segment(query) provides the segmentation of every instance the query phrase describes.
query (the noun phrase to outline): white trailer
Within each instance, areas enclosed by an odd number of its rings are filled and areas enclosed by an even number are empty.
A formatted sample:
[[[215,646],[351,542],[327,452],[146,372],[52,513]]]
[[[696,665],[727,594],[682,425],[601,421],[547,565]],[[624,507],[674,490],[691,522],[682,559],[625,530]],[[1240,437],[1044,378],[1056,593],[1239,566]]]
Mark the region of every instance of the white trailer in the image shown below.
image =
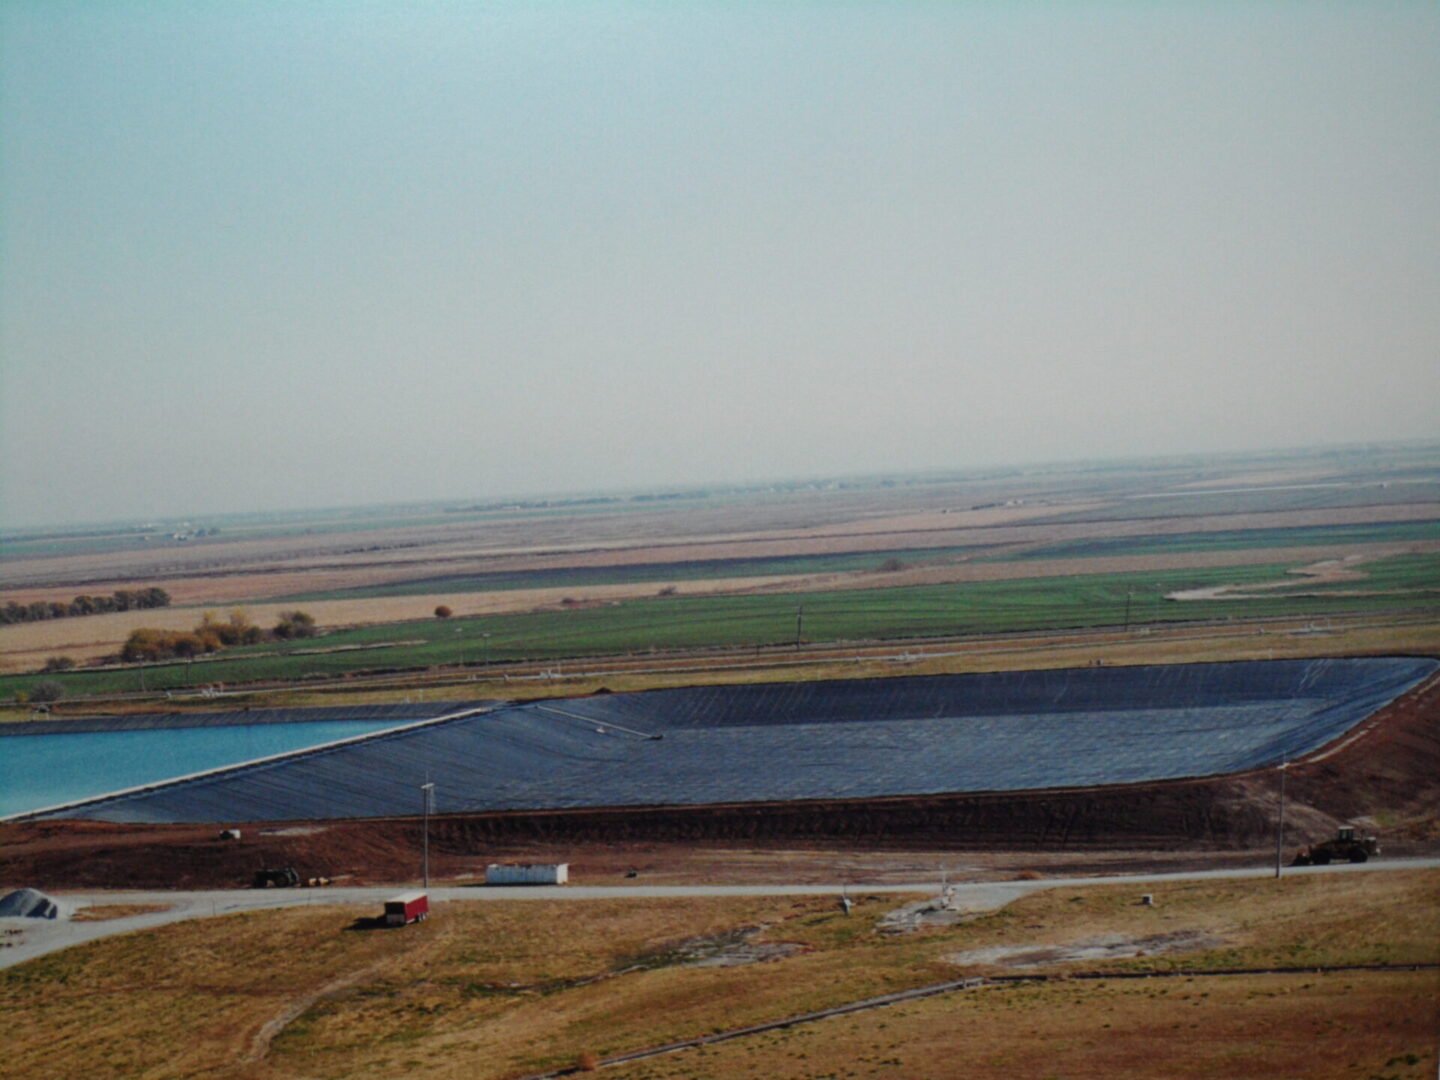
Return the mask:
[[[516,863],[518,864],[488,864],[486,870],[486,883],[492,885],[513,885],[526,884],[559,885],[568,882],[568,863],[546,864]]]

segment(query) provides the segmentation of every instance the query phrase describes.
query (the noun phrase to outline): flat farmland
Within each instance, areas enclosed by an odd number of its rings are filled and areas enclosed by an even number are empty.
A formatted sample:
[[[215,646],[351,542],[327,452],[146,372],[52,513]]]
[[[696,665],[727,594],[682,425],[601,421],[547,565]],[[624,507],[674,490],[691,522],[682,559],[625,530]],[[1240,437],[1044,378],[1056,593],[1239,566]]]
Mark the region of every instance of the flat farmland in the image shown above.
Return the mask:
[[[792,641],[851,641],[1253,616],[1435,610],[1440,554],[1439,450],[1319,464],[1299,454],[1292,469],[1264,459],[1131,468],[1094,468],[752,490],[539,505],[436,507],[264,523],[242,518],[214,534],[181,543],[161,534],[67,537],[7,537],[0,565],[0,601],[68,600],[75,595],[158,584],[173,597],[168,609],[0,625],[0,672],[35,672],[54,655],[91,665],[114,653],[135,628],[189,629],[204,611],[242,606],[262,626],[298,606],[315,616],[325,634],[315,646],[339,651],[280,656],[273,646],[155,672],[150,688],[462,662],[553,659],[694,648],[763,646]],[[84,687],[134,686],[137,675],[82,671],[62,679]],[[1343,581],[1312,569],[1339,559],[1355,575]],[[1208,598],[1171,602],[1164,595],[1209,589]],[[430,616],[442,604],[459,617],[441,625]]]
[[[1375,541],[1399,541],[1440,539],[1440,502],[1291,512],[1092,522],[971,526],[951,522],[935,528],[873,528],[847,533],[784,530],[702,539],[655,540],[640,533],[627,541],[595,540],[557,547],[538,537],[527,547],[496,546],[487,529],[475,527],[466,541],[457,529],[369,537],[362,547],[315,541],[300,550],[278,545],[268,552],[232,550],[228,544],[115,557],[114,562],[88,557],[80,561],[11,559],[3,565],[3,599],[21,601],[68,599],[78,592],[108,592],[144,581],[163,585],[177,604],[230,604],[444,578],[600,568],[624,572],[632,568],[741,560],[777,560],[862,553],[901,558],[939,548],[968,549],[968,557],[1005,560],[1048,545],[1091,540],[1203,533],[1266,532],[1240,549],[1253,550],[1290,545],[1284,531],[1342,526],[1407,525],[1402,535],[1369,534]],[[1335,546],[1358,542],[1336,537]],[[1301,544],[1317,542],[1307,535]]]
[[[355,598],[314,598],[241,605],[253,620],[268,626],[299,605],[328,630],[324,640],[333,646],[372,645],[396,635],[353,634],[355,628],[405,627],[399,638],[444,640],[445,627],[429,625],[434,608],[444,603],[455,614],[448,633],[459,638],[488,634],[494,660],[579,655],[570,647],[534,650],[540,638],[583,640],[600,653],[664,648],[771,644],[793,638],[786,621],[807,603],[812,613],[807,640],[887,638],[1093,625],[1124,619],[1127,596],[1135,622],[1278,614],[1331,614],[1354,610],[1363,596],[1380,611],[1433,603],[1440,583],[1440,540],[1394,544],[1354,544],[1323,548],[1265,548],[980,562],[940,560],[895,566],[744,577],[685,577],[683,564],[674,576],[645,576],[636,581],[555,586],[427,591],[361,589]],[[220,608],[176,607],[0,626],[0,672],[34,670],[55,654],[90,661],[116,653],[130,632],[142,626],[180,631],[193,627],[205,611]],[[1278,587],[1265,598],[1253,593],[1219,594],[1208,604],[1166,602],[1166,593],[1199,589]],[[1337,584],[1310,560],[1320,551],[1345,562],[1347,576]],[[1284,605],[1286,595],[1325,589],[1332,604]],[[682,607],[679,601],[734,596],[732,605]],[[533,615],[534,627],[501,616]],[[746,632],[726,631],[724,622],[738,622]],[[454,660],[469,642],[455,642]],[[1091,579],[1086,588],[1068,580]]]
[[[487,662],[552,661],[607,655],[655,655],[675,650],[760,648],[796,642],[865,643],[1062,628],[1088,629],[1292,615],[1319,618],[1360,613],[1397,614],[1432,611],[1440,582],[1440,556],[1426,556],[1406,573],[1409,589],[1371,593],[1264,590],[1263,585],[1292,581],[1290,564],[1244,565],[1120,574],[1078,571],[1070,576],[989,580],[849,589],[654,596],[652,588],[636,599],[564,604],[535,610],[374,624],[335,630],[309,641],[238,648],[195,661],[146,666],[143,677],[150,691],[263,680],[296,680],[356,672]],[[105,667],[53,675],[74,695],[139,689],[141,668]],[[364,604],[397,612],[402,605],[417,605],[417,597],[333,603],[338,610]],[[28,690],[42,675],[0,676],[0,695]],[[1176,602],[1167,595],[1249,587],[1238,599],[1221,596]]]

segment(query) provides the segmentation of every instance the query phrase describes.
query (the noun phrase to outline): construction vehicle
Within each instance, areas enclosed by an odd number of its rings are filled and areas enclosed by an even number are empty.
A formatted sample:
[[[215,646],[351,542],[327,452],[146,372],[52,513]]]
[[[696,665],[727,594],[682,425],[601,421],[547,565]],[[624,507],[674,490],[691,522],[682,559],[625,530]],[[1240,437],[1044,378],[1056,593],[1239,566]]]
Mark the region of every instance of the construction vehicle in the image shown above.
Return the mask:
[[[1362,863],[1380,852],[1377,836],[1358,835],[1354,825],[1339,826],[1335,837],[1313,845],[1298,852],[1292,862],[1293,866],[1327,865],[1333,861],[1348,861],[1352,863]]]
[[[282,868],[266,868],[255,871],[252,885],[256,888],[287,887],[297,887],[301,884],[301,880],[296,870],[292,866]]]

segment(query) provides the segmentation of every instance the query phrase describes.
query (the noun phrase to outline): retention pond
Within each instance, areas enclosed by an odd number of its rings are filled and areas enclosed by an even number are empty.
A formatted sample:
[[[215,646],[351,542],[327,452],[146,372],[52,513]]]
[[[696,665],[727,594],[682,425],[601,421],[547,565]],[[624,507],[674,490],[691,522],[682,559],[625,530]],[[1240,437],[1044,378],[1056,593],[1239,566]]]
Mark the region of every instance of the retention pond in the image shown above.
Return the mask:
[[[420,784],[434,783],[437,812],[470,812],[762,802],[1088,787],[1226,774],[1275,765],[1321,748],[1436,671],[1436,660],[1412,658],[1368,658],[1104,668],[691,688],[498,705],[483,712],[64,809],[57,815],[122,821],[201,822],[413,815]]]

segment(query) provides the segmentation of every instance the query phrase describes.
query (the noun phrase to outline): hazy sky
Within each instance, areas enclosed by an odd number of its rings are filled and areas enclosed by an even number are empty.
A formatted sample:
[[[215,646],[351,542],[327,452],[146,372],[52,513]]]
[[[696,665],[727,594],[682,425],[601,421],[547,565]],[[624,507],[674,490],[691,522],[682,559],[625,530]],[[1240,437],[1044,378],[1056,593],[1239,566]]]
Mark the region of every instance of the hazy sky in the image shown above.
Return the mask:
[[[913,468],[1440,436],[1440,3],[1358,3],[648,3],[82,2],[4,0],[0,20],[0,515],[3,525]]]

